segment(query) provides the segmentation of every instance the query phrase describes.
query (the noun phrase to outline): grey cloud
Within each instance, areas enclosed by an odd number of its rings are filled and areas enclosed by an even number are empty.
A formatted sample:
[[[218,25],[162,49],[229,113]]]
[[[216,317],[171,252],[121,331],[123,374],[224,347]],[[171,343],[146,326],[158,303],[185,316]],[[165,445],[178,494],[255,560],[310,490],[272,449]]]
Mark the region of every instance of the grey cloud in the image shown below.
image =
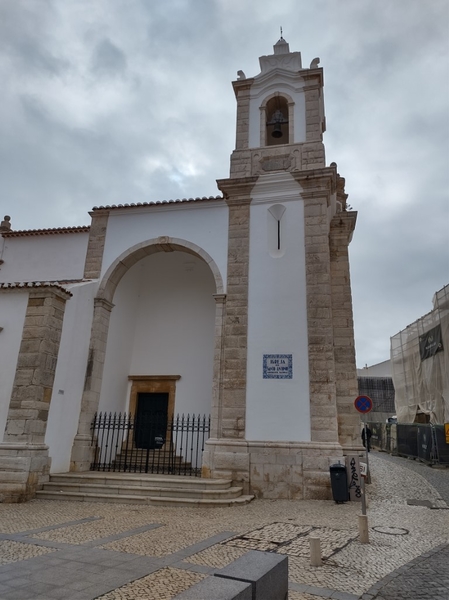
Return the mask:
[[[87,0],[35,2],[18,1],[0,4],[0,76],[4,84],[3,111],[0,115],[0,199],[15,228],[50,227],[85,224],[91,206],[218,194],[215,179],[227,177],[235,138],[235,100],[231,84],[240,68],[250,77],[259,73],[258,56],[270,53],[282,25],[291,50],[301,50],[305,67],[317,55],[325,71],[325,97],[328,129],[325,135],[327,162],[336,161],[345,180],[350,202],[359,213],[357,227],[350,247],[358,363],[364,365],[388,358],[390,336],[431,308],[432,293],[448,281],[447,254],[448,122],[448,0],[406,0],[344,0],[316,0],[301,7],[297,2],[205,0],[168,0],[163,2],[98,0],[95,12]]]
[[[97,44],[94,50],[92,60],[92,69],[95,74],[104,75],[113,75],[122,74],[126,71],[127,63],[126,57],[123,51],[121,50],[108,39],[104,39]]]

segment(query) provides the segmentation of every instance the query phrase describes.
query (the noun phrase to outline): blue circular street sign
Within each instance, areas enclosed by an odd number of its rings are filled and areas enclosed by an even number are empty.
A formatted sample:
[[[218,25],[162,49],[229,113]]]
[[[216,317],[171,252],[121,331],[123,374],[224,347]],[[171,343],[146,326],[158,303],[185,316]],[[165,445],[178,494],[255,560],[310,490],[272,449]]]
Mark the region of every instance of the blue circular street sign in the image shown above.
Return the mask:
[[[354,402],[354,405],[357,411],[361,413],[367,413],[371,411],[373,406],[373,403],[371,399],[367,396],[358,396]]]

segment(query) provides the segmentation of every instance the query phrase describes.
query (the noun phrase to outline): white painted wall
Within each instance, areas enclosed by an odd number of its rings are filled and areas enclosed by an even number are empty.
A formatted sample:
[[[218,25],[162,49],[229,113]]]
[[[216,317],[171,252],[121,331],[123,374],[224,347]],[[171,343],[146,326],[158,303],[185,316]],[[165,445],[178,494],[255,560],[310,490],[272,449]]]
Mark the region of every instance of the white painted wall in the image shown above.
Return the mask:
[[[18,355],[20,348],[28,300],[28,293],[25,291],[20,292],[10,291],[0,293],[0,327],[4,327],[0,334],[0,441],[2,441],[5,428],[11,395],[16,371]]]
[[[52,281],[78,279],[83,277],[85,260],[89,233],[75,233],[40,235],[0,238],[0,248],[3,247],[3,252],[0,257],[5,261],[0,267],[0,281],[5,282],[40,281]]]
[[[176,396],[175,413],[210,413],[212,390],[215,305],[215,282],[208,265],[194,256],[181,252],[162,252],[147,257],[132,267],[120,282],[113,300],[115,307],[112,311],[100,404],[100,410],[127,410],[129,398],[128,375],[180,375],[181,379],[176,383]]]
[[[246,438],[250,440],[283,441],[310,441],[310,421],[305,258],[304,233],[304,212],[300,186],[289,173],[275,173],[261,176],[253,191],[250,218],[249,296],[246,425]],[[263,354],[293,354],[293,379],[263,379]],[[281,221],[282,227],[281,252],[272,256],[269,251],[268,210],[273,204],[281,204],[286,207]]]
[[[70,465],[70,457],[74,438],[77,431],[88,356],[91,329],[93,313],[93,301],[98,285],[95,281],[82,284],[66,285],[73,295],[66,303],[60,346],[46,433],[45,441],[49,447],[49,452],[52,459],[51,468],[52,473],[68,472]]]
[[[215,262],[226,284],[227,262],[228,228],[228,208],[224,200],[217,201],[191,202],[176,204],[163,204],[146,207],[111,211],[109,216],[102,270],[102,276],[114,260],[129,248],[141,242],[161,236],[166,236],[179,238],[195,244],[208,253]]]
[[[114,307],[111,314],[100,400],[99,411],[120,412],[128,411],[129,392],[128,377],[131,373],[131,363],[136,327],[140,326],[137,317],[141,300],[141,290],[142,280],[146,275],[142,260],[125,274],[118,285],[113,299]]]
[[[256,148],[264,145],[261,140],[261,124],[260,107],[263,103],[264,99],[276,92],[280,94],[285,94],[293,99],[294,105],[294,132],[293,139],[289,143],[302,143],[306,142],[306,122],[305,99],[303,88],[304,82],[298,77],[299,81],[295,81],[294,85],[286,78],[281,75],[274,72],[272,76],[273,80],[271,83],[264,78],[261,82],[256,81],[251,87],[250,92],[249,125],[249,148]]]

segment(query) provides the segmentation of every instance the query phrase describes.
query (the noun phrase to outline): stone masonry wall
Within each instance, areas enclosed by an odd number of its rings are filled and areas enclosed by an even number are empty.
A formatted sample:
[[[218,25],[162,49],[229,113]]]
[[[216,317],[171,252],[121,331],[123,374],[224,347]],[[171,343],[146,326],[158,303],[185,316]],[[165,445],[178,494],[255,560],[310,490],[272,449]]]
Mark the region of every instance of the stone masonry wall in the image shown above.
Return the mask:
[[[3,441],[0,445],[0,502],[21,502],[33,498],[37,489],[48,480],[51,461],[48,454],[48,448],[44,442],[58,354],[66,300],[70,297],[69,293],[59,288],[49,287],[29,292],[28,302],[16,372]]]
[[[109,212],[105,211],[95,211],[90,213],[92,220],[89,234],[89,238],[85,264],[84,273],[84,279],[96,279],[100,277],[105,242]]]
[[[247,336],[249,244],[250,194],[257,178],[246,178],[242,180],[221,180],[217,182],[220,189],[224,194],[229,208],[228,257],[226,311],[223,344],[223,377],[222,386],[223,390],[221,412],[221,430],[218,437],[233,438],[243,438],[245,434],[246,386]]]
[[[52,393],[66,300],[70,297],[69,293],[53,288],[45,288],[41,290],[30,292],[13,388],[4,437],[5,442],[43,443],[46,431],[46,427]]]
[[[113,304],[101,298],[96,298],[94,302],[94,313],[91,334],[88,362],[86,369],[85,382],[83,391],[78,429],[72,450],[70,471],[84,471],[89,470],[92,459],[92,451],[90,427],[95,414],[98,410],[109,326],[110,316]]]
[[[297,174],[296,178],[303,187],[305,230],[306,273],[308,329],[309,374],[311,422],[311,440],[319,442],[338,442],[335,369],[333,339],[332,299],[327,209],[330,198],[334,170],[324,169],[314,173],[314,177],[308,178],[303,174]]]
[[[354,338],[354,332],[348,246],[355,226],[357,212],[340,212],[335,215],[331,223],[330,236],[331,277],[332,285],[332,307],[334,338],[336,381],[339,441],[345,448],[350,449],[360,445],[359,432],[359,426],[360,418],[354,407],[354,401],[358,393]]]

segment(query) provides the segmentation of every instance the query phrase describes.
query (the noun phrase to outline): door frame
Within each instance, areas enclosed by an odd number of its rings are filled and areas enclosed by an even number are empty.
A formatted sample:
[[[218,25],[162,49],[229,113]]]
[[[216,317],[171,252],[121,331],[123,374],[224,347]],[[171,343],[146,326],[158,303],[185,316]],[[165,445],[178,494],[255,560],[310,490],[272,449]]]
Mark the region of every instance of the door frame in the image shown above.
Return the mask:
[[[182,377],[179,375],[129,375],[127,380],[132,381],[129,403],[129,413],[135,418],[137,411],[137,399],[139,393],[168,393],[168,409],[167,414],[169,423],[173,417],[175,404],[176,382]]]
[[[129,413],[135,420],[137,413],[137,402],[139,393],[168,393],[167,423],[171,423],[174,413],[175,402],[176,382],[182,377],[179,375],[129,375],[127,380],[132,381],[129,404]],[[134,438],[134,429],[130,439],[133,447],[135,443]]]

